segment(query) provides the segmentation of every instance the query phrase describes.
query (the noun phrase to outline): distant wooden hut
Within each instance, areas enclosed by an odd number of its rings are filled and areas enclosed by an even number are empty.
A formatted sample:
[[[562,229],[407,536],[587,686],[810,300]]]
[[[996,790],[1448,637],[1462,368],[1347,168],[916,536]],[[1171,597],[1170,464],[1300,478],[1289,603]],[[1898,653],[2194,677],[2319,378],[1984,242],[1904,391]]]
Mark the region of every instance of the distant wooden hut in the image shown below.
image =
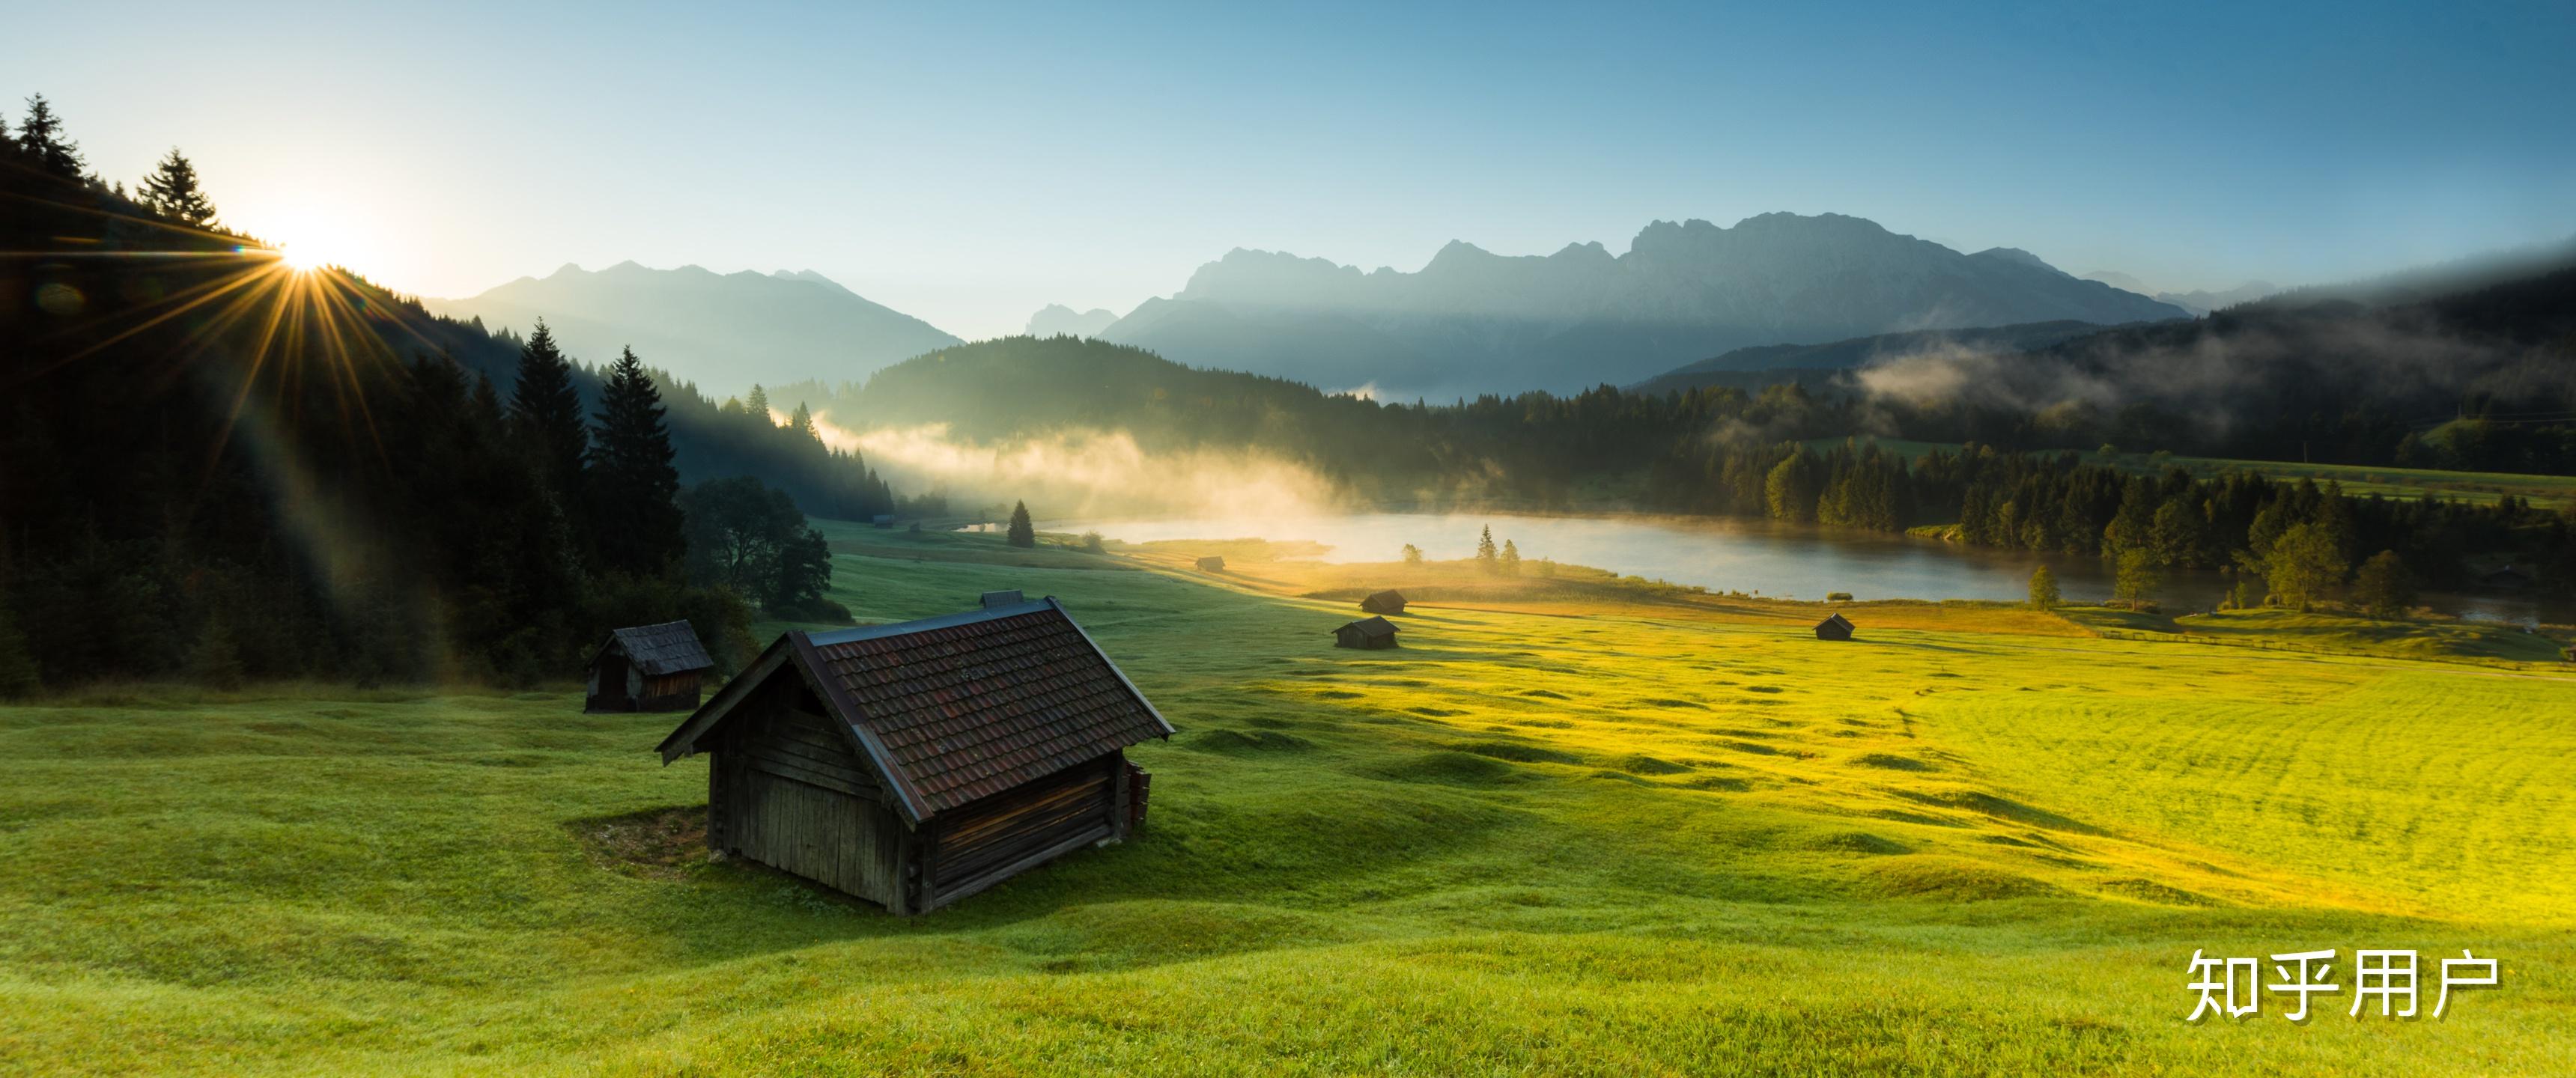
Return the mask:
[[[1408,602],[1399,591],[1385,590],[1368,596],[1361,601],[1359,608],[1368,613],[1383,615],[1403,613]]]
[[[585,707],[586,712],[679,711],[697,707],[701,698],[701,676],[714,664],[687,620],[652,625],[614,629],[589,661]]]
[[[993,609],[999,607],[1020,605],[1026,601],[1021,590],[1009,590],[1005,591],[989,591],[981,593],[979,606],[984,609]]]
[[[1814,631],[1818,639],[1833,641],[1848,641],[1853,638],[1854,624],[1839,613],[1835,613],[1816,625]]]
[[[1196,559],[1196,566],[1199,570],[1207,572],[1222,572],[1226,569],[1224,559],[1220,556],[1203,556]]]
[[[2530,573],[2515,566],[2508,564],[2494,571],[2481,575],[2480,580],[2485,587],[2501,590],[2516,591],[2525,590],[2533,584],[2534,579]]]
[[[1146,776],[1126,761],[1123,749],[1174,730],[1052,597],[916,621],[817,633],[788,631],[659,745],[664,762],[709,752],[709,846],[871,900],[907,916],[937,909],[1081,847],[1125,838],[1140,818]]]
[[[1399,628],[1380,615],[1344,624],[1335,630],[1337,647],[1364,649],[1383,649],[1398,647],[1396,636]]]

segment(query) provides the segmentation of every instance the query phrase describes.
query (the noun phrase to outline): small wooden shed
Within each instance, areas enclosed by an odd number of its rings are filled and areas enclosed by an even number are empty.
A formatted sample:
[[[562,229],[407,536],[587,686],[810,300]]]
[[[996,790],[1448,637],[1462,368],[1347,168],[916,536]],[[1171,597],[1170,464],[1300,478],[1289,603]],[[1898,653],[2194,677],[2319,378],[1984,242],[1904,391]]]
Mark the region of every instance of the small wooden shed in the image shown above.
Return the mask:
[[[1398,646],[1396,636],[1399,628],[1380,615],[1344,624],[1335,630],[1337,647],[1365,649],[1384,649]]]
[[[1368,613],[1383,615],[1402,614],[1407,604],[1407,600],[1400,592],[1393,590],[1385,590],[1368,596],[1361,601],[1359,608]]]
[[[817,633],[787,632],[660,744],[664,764],[695,753],[709,753],[709,846],[879,903],[907,916],[937,909],[1074,850],[1124,838],[1139,819],[1144,775],[1125,760],[1124,748],[1174,731],[1053,597],[910,622]]]
[[[1840,613],[1835,613],[1816,625],[1814,632],[1819,640],[1846,641],[1853,639],[1854,625]]]
[[[2482,575],[2479,582],[2486,587],[2500,590],[2519,591],[2529,588],[2534,583],[2531,573],[2509,564],[2494,571]]]
[[[687,620],[652,625],[615,629],[593,655],[588,665],[585,712],[680,711],[699,706],[703,673],[714,665]]]
[[[1220,556],[1204,556],[1196,558],[1196,567],[1200,570],[1208,572],[1222,572],[1225,568],[1224,559]]]

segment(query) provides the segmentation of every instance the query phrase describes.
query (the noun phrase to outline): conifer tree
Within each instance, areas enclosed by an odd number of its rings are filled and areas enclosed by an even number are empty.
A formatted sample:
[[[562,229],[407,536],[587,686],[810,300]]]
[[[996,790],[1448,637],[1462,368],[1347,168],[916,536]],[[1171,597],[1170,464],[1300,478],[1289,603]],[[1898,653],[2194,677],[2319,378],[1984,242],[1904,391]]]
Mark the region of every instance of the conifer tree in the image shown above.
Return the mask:
[[[520,366],[514,386],[510,414],[514,431],[547,485],[569,513],[576,511],[583,466],[589,451],[588,436],[570,366],[542,318],[520,351]]]
[[[2412,583],[2400,557],[2394,551],[2384,550],[2365,561],[2358,570],[2353,589],[2355,598],[2373,618],[2393,619],[2402,615],[2414,599]]]
[[[141,183],[142,201],[157,213],[195,228],[210,229],[217,225],[217,210],[203,190],[193,165],[174,146]]]
[[[611,368],[596,418],[596,440],[591,452],[590,483],[593,494],[592,516],[602,568],[640,576],[660,576],[678,566],[686,549],[681,513],[675,502],[679,489],[675,457],[658,388],[629,347]]]
[[[1520,571],[1521,557],[1514,542],[1506,539],[1498,557],[1498,567],[1502,576],[1518,576]]]
[[[1476,550],[1475,559],[1484,571],[1491,573],[1497,571],[1498,553],[1488,525],[1483,528]]]
[[[792,413],[789,428],[819,444],[821,439],[808,406],[801,401]]]
[[[744,407],[747,412],[769,426],[776,427],[776,422],[772,414],[769,399],[763,387],[754,383],[744,401]]]
[[[1010,546],[1024,548],[1032,548],[1036,545],[1033,521],[1024,501],[1015,502],[1008,524],[1007,541]]]
[[[64,179],[79,180],[84,176],[86,166],[78,151],[77,145],[62,136],[62,123],[43,94],[36,94],[27,99],[28,110],[20,125],[16,143],[41,167]]]

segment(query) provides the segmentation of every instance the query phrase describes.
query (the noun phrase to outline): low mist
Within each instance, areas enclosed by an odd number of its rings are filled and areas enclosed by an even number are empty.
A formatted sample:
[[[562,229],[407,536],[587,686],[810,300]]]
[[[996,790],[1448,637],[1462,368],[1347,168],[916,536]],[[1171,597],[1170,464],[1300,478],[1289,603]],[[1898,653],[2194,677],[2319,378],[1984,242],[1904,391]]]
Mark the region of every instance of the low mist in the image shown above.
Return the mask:
[[[1342,501],[1333,483],[1310,469],[1267,454],[1203,449],[1149,455],[1126,431],[1076,430],[989,444],[957,439],[946,423],[852,432],[816,417],[828,444],[859,449],[877,471],[902,492],[946,489],[954,505],[974,505],[1025,500],[1035,515],[1047,518],[1129,516],[1249,517],[1314,516],[1341,511]]]

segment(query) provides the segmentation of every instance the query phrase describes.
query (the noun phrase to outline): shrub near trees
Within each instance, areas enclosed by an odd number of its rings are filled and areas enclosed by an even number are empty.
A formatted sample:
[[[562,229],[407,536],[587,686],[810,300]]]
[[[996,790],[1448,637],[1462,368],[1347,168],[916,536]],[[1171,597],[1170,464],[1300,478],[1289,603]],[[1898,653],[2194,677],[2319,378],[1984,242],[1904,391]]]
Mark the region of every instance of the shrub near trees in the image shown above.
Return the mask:
[[[2393,619],[2402,616],[2414,600],[2413,588],[2402,560],[2392,551],[2384,550],[2365,561],[2357,572],[2353,587],[2353,598],[2371,617],[2383,619]]]
[[[833,575],[828,543],[785,492],[773,489],[752,476],[699,483],[685,492],[679,502],[687,523],[687,574],[694,584],[724,588],[758,605],[774,617],[802,620],[848,621],[848,610],[823,598]]]

